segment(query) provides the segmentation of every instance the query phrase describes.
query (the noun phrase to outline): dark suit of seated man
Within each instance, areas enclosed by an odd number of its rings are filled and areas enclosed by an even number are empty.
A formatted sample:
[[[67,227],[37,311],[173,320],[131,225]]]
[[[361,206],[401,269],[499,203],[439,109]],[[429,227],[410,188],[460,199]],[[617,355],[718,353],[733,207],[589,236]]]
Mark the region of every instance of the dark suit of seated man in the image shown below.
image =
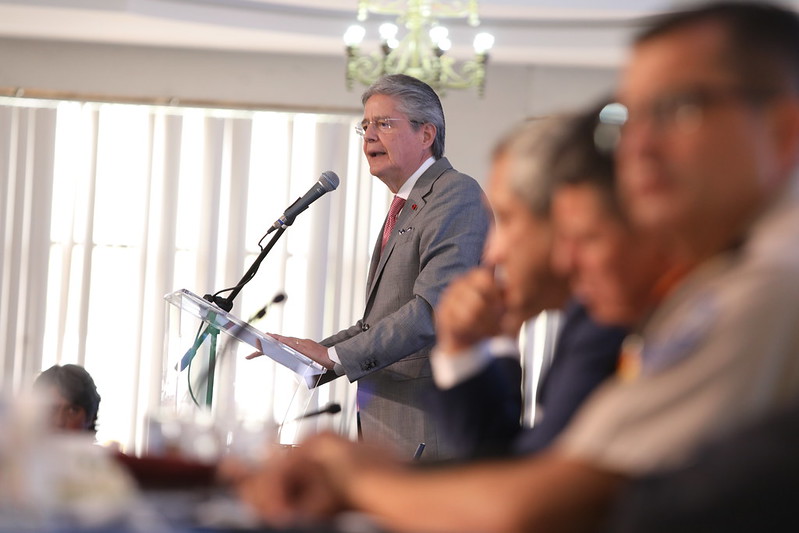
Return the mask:
[[[550,367],[544,372],[536,393],[536,419],[534,427],[527,429],[521,425],[521,368],[518,362],[518,348],[514,340],[486,342],[485,348],[492,353],[492,358],[480,372],[449,388],[439,389],[434,398],[438,418],[446,429],[444,433],[453,439],[452,448],[456,450],[459,459],[533,453],[546,448],[568,423],[574,413],[596,386],[616,371],[619,351],[627,331],[624,327],[604,326],[592,320],[584,306],[572,299],[563,311],[563,321]]]

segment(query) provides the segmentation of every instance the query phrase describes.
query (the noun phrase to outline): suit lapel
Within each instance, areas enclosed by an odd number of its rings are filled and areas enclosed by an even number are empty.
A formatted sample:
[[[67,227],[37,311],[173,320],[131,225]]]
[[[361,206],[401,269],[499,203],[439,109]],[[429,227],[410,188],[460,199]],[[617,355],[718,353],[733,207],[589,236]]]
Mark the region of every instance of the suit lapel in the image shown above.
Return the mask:
[[[383,229],[387,221],[387,215],[378,235],[377,240],[373,248],[373,252],[371,256],[370,265],[368,275],[366,300],[368,301],[378,264],[380,260]]]
[[[384,267],[391,255],[396,242],[397,231],[412,226],[412,221],[422,212],[426,202],[425,198],[430,192],[435,181],[446,171],[452,169],[451,165],[446,158],[441,158],[428,168],[416,182],[399,216],[395,227],[396,231],[391,235],[381,255],[380,249],[382,236],[382,229],[379,235],[373,253],[370,266],[366,303],[366,313],[368,313],[377,286]]]

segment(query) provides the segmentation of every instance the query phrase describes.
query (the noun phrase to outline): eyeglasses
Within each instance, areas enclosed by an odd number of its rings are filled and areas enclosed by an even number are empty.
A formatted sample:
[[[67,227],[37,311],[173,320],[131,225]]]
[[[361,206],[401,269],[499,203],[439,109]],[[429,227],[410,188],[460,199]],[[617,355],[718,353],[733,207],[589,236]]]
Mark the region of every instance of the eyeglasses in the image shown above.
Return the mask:
[[[412,124],[421,124],[421,122],[403,118],[379,118],[372,120],[363,120],[360,124],[355,126],[355,131],[359,136],[363,137],[369,127],[373,124],[376,126],[378,133],[386,134],[391,132],[393,127],[391,122],[395,121],[406,120]]]
[[[713,107],[734,103],[744,103],[757,106],[764,104],[778,95],[778,91],[764,88],[722,87],[711,88],[707,87],[684,90],[664,95],[652,101],[647,105],[632,109],[620,103],[609,104],[602,109],[599,118],[601,124],[621,129],[646,120],[651,126],[659,131],[671,131],[676,130],[685,131],[693,129],[701,125],[707,112]]]

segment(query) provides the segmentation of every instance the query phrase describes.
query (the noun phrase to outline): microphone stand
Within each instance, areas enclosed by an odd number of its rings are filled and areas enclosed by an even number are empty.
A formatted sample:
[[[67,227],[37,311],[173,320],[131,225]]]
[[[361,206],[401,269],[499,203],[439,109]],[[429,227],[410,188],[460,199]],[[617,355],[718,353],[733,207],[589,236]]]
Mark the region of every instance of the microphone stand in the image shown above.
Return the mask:
[[[272,238],[237,284],[237,285],[229,289],[224,289],[212,295],[208,294],[203,296],[204,299],[215,304],[227,312],[230,312],[233,306],[233,301],[242,289],[255,275],[262,262],[285,231],[287,226],[281,226]],[[224,298],[219,296],[219,294],[230,290],[230,294]]]
[[[261,252],[241,279],[233,288],[223,289],[213,294],[207,294],[203,296],[204,299],[216,305],[225,311],[230,312],[233,306],[233,301],[245,285],[252,280],[261,264],[265,258],[285,231],[287,224],[279,228],[266,247],[262,248]],[[192,346],[176,366],[176,370],[181,371],[189,366],[197,351],[206,338],[210,336],[209,356],[205,400],[205,405],[210,408],[212,404],[215,368],[217,360],[217,338],[220,330],[208,323],[203,332],[198,334]],[[231,291],[227,297],[218,296],[226,291]],[[191,376],[189,371],[187,378],[191,387]],[[197,403],[192,393],[192,399]]]

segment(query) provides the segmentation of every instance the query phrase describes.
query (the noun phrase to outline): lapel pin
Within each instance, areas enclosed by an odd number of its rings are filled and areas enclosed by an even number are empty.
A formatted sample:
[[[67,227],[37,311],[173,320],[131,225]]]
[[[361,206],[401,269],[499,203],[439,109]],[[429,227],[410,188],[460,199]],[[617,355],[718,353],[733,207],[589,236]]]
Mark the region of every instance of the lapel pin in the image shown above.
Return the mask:
[[[412,210],[416,210],[417,208],[417,204],[413,204],[411,207]]]

